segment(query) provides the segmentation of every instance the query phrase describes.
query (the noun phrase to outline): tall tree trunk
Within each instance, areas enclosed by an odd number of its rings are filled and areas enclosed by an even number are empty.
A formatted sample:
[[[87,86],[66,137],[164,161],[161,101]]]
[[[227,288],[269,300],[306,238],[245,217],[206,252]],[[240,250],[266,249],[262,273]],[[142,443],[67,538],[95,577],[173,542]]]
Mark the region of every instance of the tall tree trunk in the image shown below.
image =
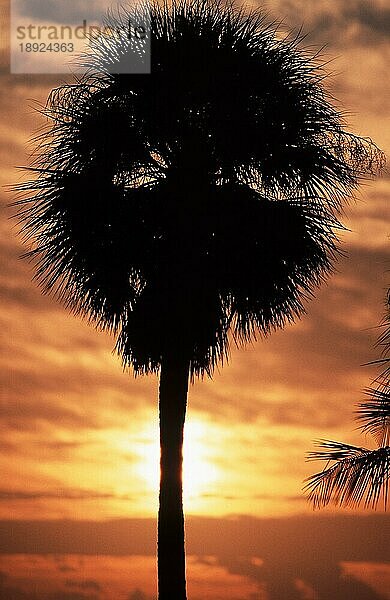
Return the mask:
[[[184,537],[184,520],[182,496],[182,466],[183,432],[186,410],[189,374],[189,361],[180,357],[167,356],[162,359],[159,393],[160,437],[161,463],[158,527],[158,572],[159,600],[186,600],[185,558]]]

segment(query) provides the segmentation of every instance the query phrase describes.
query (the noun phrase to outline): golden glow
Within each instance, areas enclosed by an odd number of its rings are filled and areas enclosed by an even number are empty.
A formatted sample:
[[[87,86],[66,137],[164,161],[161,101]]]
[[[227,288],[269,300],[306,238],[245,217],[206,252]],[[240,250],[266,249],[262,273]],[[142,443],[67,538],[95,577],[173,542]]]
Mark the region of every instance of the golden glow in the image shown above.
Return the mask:
[[[211,484],[215,483],[220,477],[217,466],[213,462],[208,441],[213,434],[212,427],[205,421],[198,419],[190,420],[185,424],[183,454],[183,493],[184,501],[191,509],[198,498],[209,489]],[[158,493],[159,483],[159,458],[160,454],[158,426],[147,426],[140,435],[142,442],[137,445],[137,452],[139,459],[137,466],[138,473],[144,480],[150,489]]]

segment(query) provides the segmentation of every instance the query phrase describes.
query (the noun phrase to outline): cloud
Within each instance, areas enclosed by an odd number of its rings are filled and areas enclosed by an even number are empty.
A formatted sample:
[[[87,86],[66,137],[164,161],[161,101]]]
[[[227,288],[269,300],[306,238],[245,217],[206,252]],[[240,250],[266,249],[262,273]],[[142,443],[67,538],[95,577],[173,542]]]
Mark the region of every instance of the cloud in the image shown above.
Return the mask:
[[[389,517],[384,515],[346,516],[328,516],[261,519],[242,517],[227,519],[193,518],[187,520],[188,581],[193,585],[191,577],[207,582],[207,577],[221,567],[227,574],[240,577],[242,582],[251,581],[259,592],[267,589],[267,600],[302,600],[303,594],[317,598],[368,600],[385,600],[386,588],[377,577],[375,591],[361,569],[359,580],[352,576],[358,563],[384,565],[390,558],[389,549],[383,534],[389,524]],[[104,559],[109,568],[111,557],[122,557],[130,567],[139,556],[155,557],[155,521],[150,519],[132,519],[104,522],[46,521],[7,521],[0,522],[0,553],[23,553],[24,561],[32,561],[41,554],[71,555],[74,562],[76,554],[88,556],[88,565],[99,556],[99,567],[95,566],[96,576],[80,578],[80,574],[86,567],[80,555],[78,571],[71,579],[78,587],[74,594],[99,593],[98,586],[105,592],[99,576]],[[135,584],[129,599],[144,598],[139,591],[144,588]],[[7,557],[2,563],[7,566]]]
[[[127,600],[148,600],[148,598],[146,594],[139,589],[135,589],[134,591],[130,593]]]
[[[88,21],[101,20],[101,17],[107,13],[107,4],[106,0],[94,0],[91,2],[88,0],[79,0],[76,4],[70,3],[66,0],[14,0],[14,8],[17,14],[21,14],[25,17],[29,17],[35,21],[40,20],[44,22],[65,23],[82,23],[83,19],[87,19]]]
[[[99,600],[99,597],[95,594],[88,594],[81,592],[68,592],[59,590],[49,595],[48,600]]]
[[[386,596],[376,592],[366,583],[352,577],[346,577],[341,566],[332,562],[322,564],[320,568],[312,562],[308,564],[291,565],[280,562],[276,564],[271,563],[257,568],[249,559],[223,559],[220,564],[231,574],[246,577],[258,583],[259,587],[264,586],[267,591],[267,600],[316,600],[330,597],[336,600],[343,600],[347,598],[354,598],[354,600],[386,600]]]
[[[75,489],[62,489],[54,490],[30,491],[7,489],[0,489],[0,502],[35,500],[48,500],[54,499],[69,500],[76,501],[74,500],[109,499],[118,499],[128,501],[132,499],[129,495],[118,495],[110,493],[102,492],[101,493],[93,490]]]
[[[244,496],[239,494],[235,495],[226,495],[207,493],[203,493],[200,497],[207,499],[216,499],[229,502],[236,501],[242,502],[243,499],[251,501],[265,501],[274,503],[277,502],[285,502],[289,503],[294,502],[306,503],[307,501],[304,495],[282,495],[277,493],[271,494],[255,494],[248,496]]]
[[[228,519],[196,517],[188,517],[187,523],[188,554],[203,555],[206,547],[208,555],[250,557],[255,556],[272,561],[299,562],[318,560],[318,564],[331,559],[336,562],[347,561],[385,562],[390,560],[390,553],[385,537],[381,534],[389,525],[390,517],[384,514],[364,515],[328,515],[301,516],[278,518],[259,518],[242,516]],[[132,555],[154,556],[156,538],[155,519],[139,519],[133,518],[102,521],[74,521],[70,520],[36,521],[0,521],[0,554],[53,554],[57,555],[74,554],[123,556]],[[315,558],[312,549],[315,541],[316,547]]]
[[[316,34],[328,40],[334,40],[337,35],[344,35],[352,41],[359,44],[367,44],[369,45],[389,41],[390,27],[390,9],[387,3],[379,2],[367,2],[364,0],[343,0],[336,3],[328,3],[328,8],[315,16],[310,24]],[[345,44],[345,40],[341,38],[339,42]]]
[[[83,580],[78,581],[80,580],[67,579],[65,583],[66,586],[69,587],[79,588],[81,590],[90,590],[98,592],[102,589],[100,584],[97,581],[89,579]]]
[[[12,554],[21,552],[27,554],[49,554],[64,555],[68,554],[103,555],[110,554],[116,556],[134,555],[155,556],[156,540],[156,524],[154,519],[133,519],[129,521],[119,519],[112,521],[73,521],[69,520],[37,521],[0,521],[0,554]]]
[[[26,591],[19,587],[12,585],[12,582],[9,582],[9,578],[7,574],[0,572],[0,594],[1,598],[8,600],[38,600],[37,596],[33,593],[26,592]]]
[[[61,564],[57,566],[59,572],[64,573],[77,572],[77,570],[75,567],[67,565],[68,564]]]
[[[368,189],[364,191],[364,201],[360,202],[358,210],[351,210],[347,221],[347,225],[351,231],[348,237],[350,247],[358,252],[366,249],[381,256],[383,252],[388,253],[390,230],[389,226],[390,216],[390,180],[385,172],[384,177],[380,179]],[[388,261],[385,261],[385,265],[387,269]]]
[[[347,44],[372,45],[385,42],[389,39],[390,23],[390,10],[388,4],[382,0],[374,0],[370,3],[363,0],[319,0],[314,3],[308,3],[303,0],[271,0],[267,5],[272,17],[281,18],[288,26],[298,27],[303,25],[304,32],[308,32],[310,41],[325,43],[336,46],[343,46]]]

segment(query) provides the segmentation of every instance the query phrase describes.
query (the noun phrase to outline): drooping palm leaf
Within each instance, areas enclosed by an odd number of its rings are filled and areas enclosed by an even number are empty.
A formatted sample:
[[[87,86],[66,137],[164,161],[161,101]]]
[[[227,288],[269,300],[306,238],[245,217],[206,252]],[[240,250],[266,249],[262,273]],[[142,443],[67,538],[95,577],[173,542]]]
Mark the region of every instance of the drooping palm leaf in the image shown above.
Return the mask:
[[[390,388],[388,374],[388,368],[374,380],[375,386],[364,390],[369,399],[358,404],[357,419],[362,423],[361,427],[362,433],[372,433],[379,447],[373,451],[338,442],[326,441],[318,443],[322,450],[308,453],[308,460],[321,460],[327,463],[324,469],[308,478],[305,490],[308,494],[308,500],[316,507],[324,506],[331,502],[344,506],[357,506],[361,504],[375,508],[381,496],[386,508],[388,495],[390,454]],[[385,346],[385,357],[389,353],[388,342],[389,324],[388,319],[385,324],[386,328],[378,343]]]
[[[364,424],[360,427],[364,433],[371,433],[375,438],[379,446],[388,446],[390,442],[390,390],[389,381],[381,379],[377,388],[369,388],[365,391],[370,398],[365,402],[359,403],[357,413],[357,418]]]
[[[383,379],[389,379],[390,375],[390,365],[389,367],[390,359],[390,289],[388,290],[386,301],[386,312],[383,321],[381,325],[383,329],[382,333],[379,338],[377,344],[378,347],[382,347],[382,357],[378,361],[374,361],[384,366],[384,370],[382,372],[380,377]]]
[[[308,460],[319,460],[327,462],[327,466],[321,471],[309,477],[306,481],[305,490],[308,494],[309,501],[317,508],[333,503],[337,505],[355,507],[363,504],[367,507],[375,508],[382,497],[385,506],[387,506],[389,481],[390,459],[390,447],[382,447],[375,450],[371,450],[333,441],[321,441],[316,444],[322,449],[308,453]]]

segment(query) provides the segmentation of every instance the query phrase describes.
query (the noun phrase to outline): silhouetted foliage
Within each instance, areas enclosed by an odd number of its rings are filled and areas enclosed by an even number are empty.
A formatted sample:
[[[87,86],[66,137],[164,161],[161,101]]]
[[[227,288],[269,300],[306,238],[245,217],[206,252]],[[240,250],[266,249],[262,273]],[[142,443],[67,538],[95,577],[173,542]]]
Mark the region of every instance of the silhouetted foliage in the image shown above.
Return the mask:
[[[171,4],[152,2],[150,9],[151,74],[119,74],[132,48],[122,35],[95,40],[92,54],[82,59],[89,68],[83,77],[52,92],[43,111],[50,125],[38,139],[37,155],[31,168],[37,178],[19,187],[23,195],[19,214],[42,289],[59,297],[70,309],[116,335],[119,355],[140,374],[161,370],[160,396],[161,472],[158,552],[160,600],[185,599],[184,533],[181,475],[183,429],[189,375],[211,374],[217,362],[229,353],[229,332],[237,344],[268,333],[303,314],[303,303],[331,270],[337,247],[338,213],[362,177],[375,173],[384,157],[372,142],[343,131],[343,119],[322,87],[323,71],[317,59],[300,48],[300,38],[282,37],[258,10],[247,13],[233,4],[203,0],[174,0]],[[123,13],[116,25],[125,32],[128,19],[136,20],[143,11]]]
[[[363,503],[365,507],[375,508],[382,497],[386,509],[388,499],[390,464],[390,394],[389,367],[384,370],[374,382],[374,386],[366,389],[365,393],[368,398],[366,401],[359,403],[356,418],[363,424],[359,427],[363,433],[371,433],[379,446],[373,450],[353,446],[343,443],[324,440],[317,443],[321,450],[311,452],[307,455],[309,460],[322,460],[327,462],[324,470],[309,477],[305,488],[308,493],[308,499],[316,507],[325,506],[331,502],[337,505],[346,506],[358,506]],[[387,315],[384,324],[384,332],[379,339],[378,344],[384,347],[383,357],[376,362],[387,364],[390,358],[390,347],[389,343],[390,333],[390,296],[388,296],[387,309]]]
[[[322,65],[299,47],[299,39],[286,36],[284,40],[257,10],[250,13],[214,1],[196,0],[163,5],[151,4],[151,74],[126,75],[107,72],[118,58],[112,47],[116,38],[95,43],[88,73],[75,82],[52,91],[44,111],[51,125],[39,139],[38,154],[31,168],[38,178],[21,187],[32,195],[23,199],[20,214],[26,236],[35,246],[28,256],[37,260],[37,279],[45,291],[55,293],[68,307],[118,334],[117,348],[124,361],[140,373],[158,370],[165,349],[180,344],[191,360],[191,373],[211,373],[216,362],[228,352],[228,329],[239,343],[282,326],[303,312],[302,301],[330,270],[336,250],[335,232],[340,226],[335,215],[363,175],[375,172],[383,157],[370,141],[342,131],[343,121],[322,87]],[[124,13],[122,26],[131,14]]]

